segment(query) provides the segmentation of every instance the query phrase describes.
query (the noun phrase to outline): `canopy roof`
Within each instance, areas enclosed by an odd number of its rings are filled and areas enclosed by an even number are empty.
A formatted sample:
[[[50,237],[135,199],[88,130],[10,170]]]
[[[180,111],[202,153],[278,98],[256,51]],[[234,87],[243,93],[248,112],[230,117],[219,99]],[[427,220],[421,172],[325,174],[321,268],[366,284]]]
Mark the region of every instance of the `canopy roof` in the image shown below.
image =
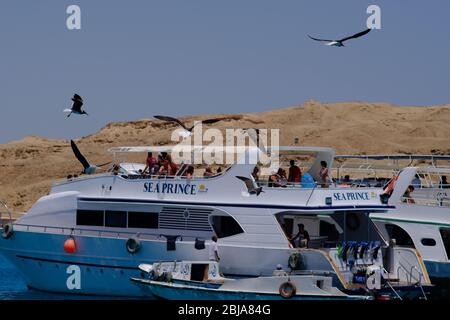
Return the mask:
[[[450,160],[450,155],[416,155],[400,154],[394,155],[396,154],[392,155],[336,155],[335,158],[338,159],[357,159],[378,160]]]
[[[232,153],[241,153],[247,151],[258,151],[259,148],[255,146],[229,147],[211,146],[212,145],[201,146],[178,145],[174,146],[134,146],[114,147],[107,150],[112,153],[125,153],[148,152],[169,152],[173,151],[196,152],[203,152],[220,151]],[[334,157],[335,151],[333,148],[323,147],[311,147],[289,146],[281,146],[277,147],[266,147],[267,152],[278,151],[281,153],[290,153],[313,154],[320,152],[332,154]]]

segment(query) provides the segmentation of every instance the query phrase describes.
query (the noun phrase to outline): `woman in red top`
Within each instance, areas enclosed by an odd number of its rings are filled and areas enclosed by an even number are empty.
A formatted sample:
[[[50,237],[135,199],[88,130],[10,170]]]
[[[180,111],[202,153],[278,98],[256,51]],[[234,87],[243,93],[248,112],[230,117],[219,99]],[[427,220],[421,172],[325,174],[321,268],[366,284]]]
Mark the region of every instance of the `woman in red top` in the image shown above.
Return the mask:
[[[147,169],[149,174],[154,174],[153,170],[157,162],[156,158],[152,156],[152,152],[148,152],[148,155],[146,161],[146,166],[143,171],[144,174],[147,173]]]
[[[166,160],[168,163],[168,171],[169,169],[168,175],[171,176],[175,176],[178,170],[178,166],[172,160],[171,156],[169,155],[167,155]]]

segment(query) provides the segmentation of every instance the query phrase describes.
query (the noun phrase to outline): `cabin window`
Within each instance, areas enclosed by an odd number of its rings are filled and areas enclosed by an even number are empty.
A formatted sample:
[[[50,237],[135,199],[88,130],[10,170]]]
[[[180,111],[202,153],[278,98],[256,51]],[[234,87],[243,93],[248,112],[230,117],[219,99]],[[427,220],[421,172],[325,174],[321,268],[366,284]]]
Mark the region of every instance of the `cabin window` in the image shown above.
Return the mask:
[[[229,216],[211,216],[211,223],[214,230],[218,238],[223,238],[231,236],[245,232],[243,230],[233,217]]]
[[[158,213],[152,212],[128,212],[128,227],[131,228],[146,228],[157,229],[159,220]]]
[[[105,226],[107,227],[111,227],[126,228],[127,226],[127,216],[125,211],[105,211]]]
[[[104,226],[104,211],[96,210],[77,210],[76,220],[76,224],[78,225],[91,226]]]
[[[422,245],[427,246],[434,246],[436,245],[436,241],[434,239],[430,238],[425,238],[421,239],[421,241]]]
[[[208,277],[208,272],[209,264],[192,264],[191,267],[191,279],[189,280],[196,281],[206,281]]]
[[[450,259],[450,228],[440,228],[440,232],[444,245],[448,259]]]
[[[325,236],[327,237],[327,241],[339,241],[339,233],[334,224],[324,221],[320,221],[319,231],[319,235],[321,236]]]
[[[401,246],[414,247],[414,243],[409,235],[405,230],[398,226],[393,224],[386,224],[386,230],[390,238],[390,239],[394,239],[396,240],[396,244]]]
[[[281,222],[281,226],[283,227],[283,231],[284,230],[286,235],[290,237],[293,233],[293,228],[294,220],[291,218],[283,218]],[[284,220],[284,224],[283,222]]]

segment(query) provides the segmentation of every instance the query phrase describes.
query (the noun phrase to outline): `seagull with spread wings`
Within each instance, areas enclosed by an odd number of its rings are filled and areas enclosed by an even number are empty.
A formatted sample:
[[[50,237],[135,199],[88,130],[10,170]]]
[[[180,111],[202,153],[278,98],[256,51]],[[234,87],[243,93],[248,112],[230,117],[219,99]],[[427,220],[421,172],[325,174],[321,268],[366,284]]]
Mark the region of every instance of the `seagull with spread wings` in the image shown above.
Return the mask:
[[[256,194],[257,197],[261,192],[265,192],[262,189],[262,187],[259,187],[255,186],[254,180],[253,180],[249,178],[240,176],[236,176],[239,180],[243,181],[247,189],[249,195],[250,194]]]
[[[192,135],[192,132],[195,126],[200,123],[205,124],[211,124],[224,120],[226,120],[226,118],[215,118],[198,121],[194,122],[195,123],[191,127],[187,127],[183,122],[176,118],[168,116],[156,115],[155,114],[154,118],[164,121],[169,122],[173,122],[181,126],[184,130],[180,132],[179,133],[180,136],[184,137],[188,137]]]
[[[371,31],[371,29],[367,29],[363,31],[348,37],[338,40],[332,40],[320,39],[312,37],[309,35],[307,36],[311,39],[316,41],[323,42],[325,45],[330,46],[342,47],[344,46],[343,42],[344,42],[351,39],[355,39],[365,35]]]
[[[110,162],[96,166],[89,163],[88,161],[82,154],[73,140],[71,140],[71,145],[73,152],[75,156],[81,164],[82,164],[83,168],[82,174],[92,174],[98,169],[103,166],[110,164],[112,162]]]
[[[66,109],[62,110],[65,112],[69,112],[70,113],[66,116],[69,117],[72,113],[81,115],[84,114],[88,115],[85,111],[80,108],[83,106],[83,99],[78,94],[74,94],[73,98],[71,99],[73,102],[71,109]]]

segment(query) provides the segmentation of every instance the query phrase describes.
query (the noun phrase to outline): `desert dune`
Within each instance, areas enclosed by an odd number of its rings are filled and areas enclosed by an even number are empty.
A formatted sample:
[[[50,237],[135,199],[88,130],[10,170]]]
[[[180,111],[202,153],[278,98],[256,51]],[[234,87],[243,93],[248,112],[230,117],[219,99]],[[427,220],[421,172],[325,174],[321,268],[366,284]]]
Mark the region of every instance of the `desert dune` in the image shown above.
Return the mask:
[[[220,117],[231,117],[232,119],[216,123],[212,126],[223,131],[227,128],[255,128],[280,129],[280,145],[292,145],[295,138],[299,139],[299,146],[327,146],[335,148],[338,154],[450,154],[450,105],[417,107],[397,106],[384,103],[373,103],[355,102],[326,104],[311,100],[302,104],[265,112],[236,114],[221,114]],[[68,174],[79,174],[82,168],[73,155],[69,140],[53,140],[35,136],[30,136],[21,140],[0,145],[0,197],[14,212],[25,212],[40,197],[48,193],[53,181],[65,178]],[[115,146],[165,145],[175,144],[169,139],[176,126],[153,119],[143,119],[138,121],[110,123],[96,133],[76,140],[79,147],[91,163],[103,163],[111,160],[108,149]],[[187,122],[219,115],[203,115],[187,117],[181,118]],[[144,154],[141,160],[145,160]]]

